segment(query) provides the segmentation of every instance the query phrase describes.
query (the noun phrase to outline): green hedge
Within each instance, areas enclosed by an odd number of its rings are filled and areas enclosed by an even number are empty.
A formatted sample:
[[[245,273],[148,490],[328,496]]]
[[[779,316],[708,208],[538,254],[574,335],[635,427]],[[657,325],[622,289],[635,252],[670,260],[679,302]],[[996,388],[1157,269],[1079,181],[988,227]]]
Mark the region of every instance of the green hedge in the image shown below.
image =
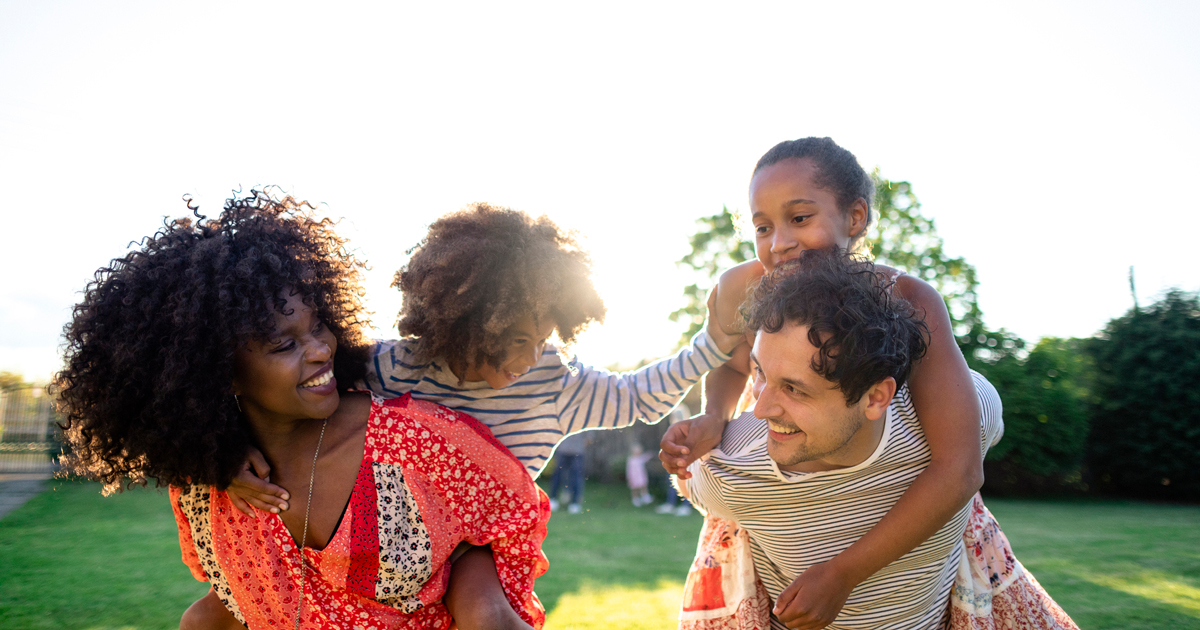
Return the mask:
[[[1200,300],[1195,293],[1172,291],[1149,308],[1135,308],[1122,317],[1111,321],[1089,348],[1096,365],[1096,398],[1092,413],[1092,428],[1088,458],[1094,484],[1103,491],[1139,497],[1175,500],[1200,500]]]
[[[1085,457],[1089,424],[1087,400],[1091,371],[1090,363],[1081,348],[1087,340],[1046,338],[1023,358],[1010,354],[994,362],[974,366],[997,388],[1002,400],[1005,431],[1003,440],[989,451],[986,462],[986,489],[993,493],[1024,494],[1086,489],[1081,480],[1081,467]]]

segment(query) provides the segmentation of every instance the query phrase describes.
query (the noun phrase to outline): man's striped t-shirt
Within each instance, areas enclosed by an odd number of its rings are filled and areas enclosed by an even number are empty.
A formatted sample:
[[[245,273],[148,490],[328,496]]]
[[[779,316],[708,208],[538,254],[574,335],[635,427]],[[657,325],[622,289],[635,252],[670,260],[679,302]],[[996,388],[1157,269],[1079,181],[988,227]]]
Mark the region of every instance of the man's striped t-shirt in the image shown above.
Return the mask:
[[[694,503],[707,512],[739,523],[749,534],[755,567],[773,601],[805,570],[815,564],[831,560],[876,525],[930,462],[930,451],[914,409],[907,386],[898,391],[889,407],[884,433],[876,450],[862,464],[842,469],[811,473],[781,471],[767,453],[767,424],[748,413],[729,423],[719,447],[706,458],[691,465],[692,478],[684,483]],[[893,628],[911,630],[939,628],[948,612],[948,601],[963,544],[961,539],[969,516],[967,505],[925,542],[855,587],[830,630]],[[993,386],[979,374],[972,372],[981,408],[981,446],[984,452],[999,439],[1003,431],[1000,399]],[[772,615],[772,628],[785,628]]]
[[[415,399],[429,400],[468,414],[489,426],[495,435],[525,466],[535,479],[552,456],[553,448],[566,436],[583,430],[626,427],[638,420],[652,424],[668,414],[680,401],[686,392],[708,371],[729,360],[704,329],[680,352],[634,371],[619,373],[584,365],[574,356],[565,365],[557,348],[547,345],[537,365],[510,386],[496,390],[483,381],[461,383],[444,361],[415,361],[414,351],[419,340],[411,338],[379,342],[374,347],[365,386],[376,394],[389,399],[410,391]]]

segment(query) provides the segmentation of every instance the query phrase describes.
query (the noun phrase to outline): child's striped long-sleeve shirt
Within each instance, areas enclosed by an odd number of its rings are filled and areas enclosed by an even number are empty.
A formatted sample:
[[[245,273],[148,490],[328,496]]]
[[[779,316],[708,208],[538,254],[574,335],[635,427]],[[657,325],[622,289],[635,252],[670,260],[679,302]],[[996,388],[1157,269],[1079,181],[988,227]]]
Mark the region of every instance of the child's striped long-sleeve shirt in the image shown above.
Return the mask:
[[[497,439],[510,449],[535,479],[549,460],[556,445],[567,435],[588,429],[620,428],[640,420],[651,424],[666,416],[680,401],[688,389],[707,372],[729,359],[703,329],[680,352],[634,371],[619,373],[584,365],[575,356],[564,365],[557,348],[547,345],[537,365],[510,386],[498,390],[481,381],[460,383],[444,361],[416,362],[413,352],[420,340],[411,338],[379,342],[373,348],[366,385],[374,393],[389,399],[410,391],[415,399],[429,400],[471,415],[490,427]]]

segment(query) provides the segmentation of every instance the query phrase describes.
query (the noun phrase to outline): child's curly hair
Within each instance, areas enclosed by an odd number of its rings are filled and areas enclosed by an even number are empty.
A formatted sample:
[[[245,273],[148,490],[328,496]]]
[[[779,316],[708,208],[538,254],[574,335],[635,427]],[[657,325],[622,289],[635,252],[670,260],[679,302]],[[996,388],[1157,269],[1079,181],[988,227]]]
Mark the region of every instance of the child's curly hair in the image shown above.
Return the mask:
[[[411,261],[395,274],[393,285],[403,293],[403,305],[396,324],[400,334],[419,337],[418,355],[421,360],[444,359],[461,378],[468,366],[486,362],[497,368],[503,363],[507,330],[524,316],[531,315],[538,321],[552,320],[561,342],[570,344],[589,322],[603,320],[606,309],[590,278],[591,262],[574,238],[545,217],[534,219],[520,211],[478,203],[440,218],[431,225],[425,238],[411,250]]]
[[[209,220],[188,203],[195,217],[169,221],[154,235],[143,240],[140,248],[98,270],[65,329],[65,368],[55,376],[54,385],[65,420],[62,425],[70,450],[62,459],[69,470],[104,483],[106,493],[121,490],[124,476],[142,484],[150,477],[160,485],[210,484],[226,488],[245,460],[252,439],[240,415],[232,390],[234,349],[252,339],[267,339],[274,329],[275,311],[285,307],[279,293],[287,287],[298,291],[338,339],[333,368],[340,388],[363,377],[368,349],[360,328],[367,323],[361,306],[361,265],[333,231],[334,221],[315,218],[309,203],[253,189],[247,196],[228,200],[219,218]]]

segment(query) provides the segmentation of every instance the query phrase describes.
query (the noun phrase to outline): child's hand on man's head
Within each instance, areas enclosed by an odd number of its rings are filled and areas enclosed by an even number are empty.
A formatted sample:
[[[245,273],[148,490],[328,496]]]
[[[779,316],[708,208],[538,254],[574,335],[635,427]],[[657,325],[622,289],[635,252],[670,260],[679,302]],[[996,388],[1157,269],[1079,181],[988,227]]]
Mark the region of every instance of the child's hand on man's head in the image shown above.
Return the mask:
[[[225,491],[236,508],[250,516],[255,516],[254,508],[273,513],[278,513],[288,509],[287,499],[290,498],[286,490],[269,482],[270,467],[261,451],[254,447],[250,447],[247,459],[238,474]]]

